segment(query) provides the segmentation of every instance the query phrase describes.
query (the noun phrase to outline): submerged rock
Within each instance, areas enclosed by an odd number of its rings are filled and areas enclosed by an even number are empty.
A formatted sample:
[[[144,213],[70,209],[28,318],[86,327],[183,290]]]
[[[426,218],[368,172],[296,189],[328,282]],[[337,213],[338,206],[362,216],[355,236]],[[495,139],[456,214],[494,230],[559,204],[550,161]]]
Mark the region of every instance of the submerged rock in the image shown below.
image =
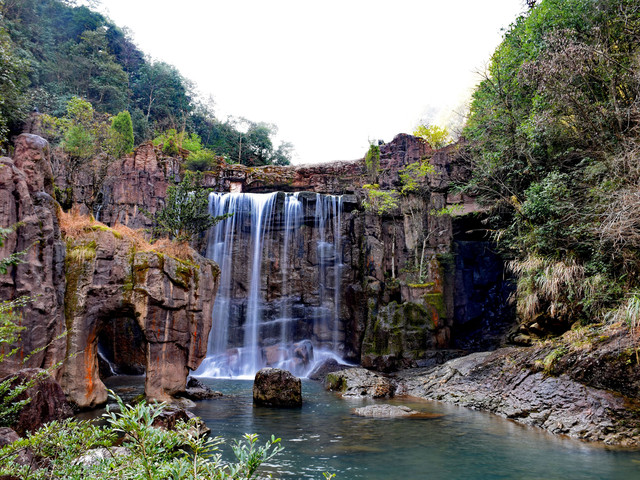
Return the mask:
[[[325,387],[329,390],[341,392],[343,396],[363,396],[375,398],[389,398],[394,396],[397,386],[395,382],[390,378],[363,368],[352,368],[331,373],[326,376]]]
[[[198,434],[205,434],[211,431],[200,418],[191,412],[185,409],[173,406],[169,406],[164,408],[160,414],[153,420],[153,426],[169,430],[175,430],[177,423],[181,421],[187,423],[190,421],[195,420],[195,428]]]
[[[382,405],[370,405],[365,407],[355,408],[353,412],[358,416],[369,417],[385,417],[389,418],[416,415],[420,413],[406,406],[398,405],[399,406],[384,404]]]
[[[253,391],[253,401],[255,405],[277,407],[300,407],[302,404],[302,395],[301,380],[285,370],[270,368],[264,368],[257,372],[254,382]]]

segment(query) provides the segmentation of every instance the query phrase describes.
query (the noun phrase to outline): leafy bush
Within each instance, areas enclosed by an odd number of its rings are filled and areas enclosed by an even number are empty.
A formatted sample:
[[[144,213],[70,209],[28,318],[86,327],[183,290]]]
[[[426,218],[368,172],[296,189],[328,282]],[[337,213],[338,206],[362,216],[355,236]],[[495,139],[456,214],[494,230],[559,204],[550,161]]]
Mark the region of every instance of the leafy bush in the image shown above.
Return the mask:
[[[452,139],[447,128],[434,125],[420,125],[414,130],[413,135],[425,141],[434,149],[439,149],[451,143]]]
[[[208,213],[208,201],[209,189],[201,187],[201,172],[186,172],[183,179],[179,184],[168,186],[165,207],[151,216],[154,224],[154,235],[159,236],[168,236],[180,242],[191,241],[199,234],[205,231],[227,216],[214,217]]]
[[[114,395],[118,405],[118,412],[107,409],[105,426],[98,426],[88,421],[68,420],[52,422],[23,439],[0,449],[0,475],[12,475],[25,480],[34,480],[54,478],[81,478],[104,479],[120,478],[145,480],[168,479],[178,480],[215,479],[253,479],[262,463],[269,461],[283,449],[279,444],[280,440],[272,436],[264,445],[258,445],[256,435],[248,434],[232,446],[236,462],[223,462],[219,448],[223,441],[220,437],[207,437],[196,419],[187,422],[178,422],[174,430],[166,430],[152,425],[166,406],[162,404],[149,405],[144,401],[134,406],[125,405],[120,398]],[[19,453],[29,450],[33,455],[32,464],[20,465],[17,461]],[[122,439],[121,448],[115,449],[118,438]]]
[[[217,165],[217,161],[216,156],[214,152],[208,149],[203,149],[198,151],[190,153],[186,163],[185,164],[185,169],[192,171],[197,171],[201,172],[210,171]]]

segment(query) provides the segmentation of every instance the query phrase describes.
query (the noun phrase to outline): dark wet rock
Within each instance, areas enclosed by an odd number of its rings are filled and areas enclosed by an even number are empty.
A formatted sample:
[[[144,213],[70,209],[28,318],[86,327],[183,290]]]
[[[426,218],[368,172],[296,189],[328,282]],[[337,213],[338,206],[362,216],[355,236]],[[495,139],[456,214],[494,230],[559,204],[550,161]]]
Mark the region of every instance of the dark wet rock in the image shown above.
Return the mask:
[[[417,361],[396,355],[377,355],[369,354],[363,356],[361,363],[362,367],[385,373],[389,373],[408,368],[414,368],[418,366]]]
[[[45,424],[54,420],[60,420],[71,417],[73,413],[61,387],[44,369],[25,369],[3,379],[2,381],[13,378],[11,385],[15,386],[33,383],[29,388],[16,397],[16,401],[31,399],[18,414],[15,422],[12,427],[19,435],[24,435],[29,432],[33,432]]]
[[[343,396],[371,397],[372,398],[389,398],[394,396],[397,386],[395,381],[384,375],[362,368],[352,368],[331,373],[326,376],[325,386],[328,390],[341,392]]]
[[[270,368],[264,368],[257,372],[254,382],[253,389],[253,401],[255,405],[277,407],[298,407],[302,405],[302,393],[301,380],[285,370]]]
[[[188,377],[186,389],[184,395],[188,398],[192,400],[202,400],[214,398],[222,396],[222,393],[213,390],[207,386],[195,377]]]
[[[338,362],[336,359],[330,358],[317,365],[308,376],[309,379],[319,381],[324,381],[327,375],[327,374],[349,368],[349,366]]]
[[[420,412],[413,410],[407,406],[382,404],[384,405],[370,405],[365,407],[355,408],[353,411],[356,415],[365,417],[386,418],[391,418],[409,416],[419,414]]]
[[[169,430],[175,430],[177,422],[182,422],[187,423],[193,419],[195,422],[195,427],[201,435],[210,432],[210,430],[201,419],[191,412],[185,409],[174,406],[170,406],[164,408],[158,416],[153,420],[153,426]]]

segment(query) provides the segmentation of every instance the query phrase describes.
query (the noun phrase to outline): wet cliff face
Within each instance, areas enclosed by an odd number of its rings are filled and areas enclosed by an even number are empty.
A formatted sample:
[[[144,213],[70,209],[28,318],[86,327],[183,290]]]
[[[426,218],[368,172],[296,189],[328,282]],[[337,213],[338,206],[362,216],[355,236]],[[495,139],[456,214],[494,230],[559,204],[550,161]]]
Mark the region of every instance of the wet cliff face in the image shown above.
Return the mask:
[[[507,301],[510,291],[502,262],[482,235],[469,236],[464,222],[473,223],[479,209],[473,199],[453,193],[451,184],[465,180],[468,168],[454,146],[437,152],[411,135],[399,135],[391,143],[381,146],[380,169],[375,172],[368,171],[364,161],[344,162],[307,166],[254,168],[222,164],[205,175],[205,182],[217,192],[299,192],[303,210],[294,235],[286,224],[286,194],[276,195],[259,265],[262,279],[252,287],[251,236],[241,239],[240,231],[248,232],[253,221],[249,215],[234,228],[232,251],[234,266],[221,264],[223,274],[230,269],[228,301],[223,305],[226,313],[214,312],[214,334],[208,349],[236,357],[247,344],[247,335],[253,335],[260,346],[260,356],[272,365],[285,357],[304,363],[310,354],[308,345],[292,345],[306,338],[318,348],[326,348],[353,362],[405,364],[424,358],[431,349],[461,348],[468,349],[492,348],[499,344],[514,318]],[[164,157],[150,145],[143,145],[130,157],[112,166],[112,181],[106,185],[99,218],[110,225],[117,221],[133,227],[150,226],[142,211],[154,212],[162,206],[171,175],[179,173],[180,161]],[[365,210],[363,184],[378,183],[383,191],[402,187],[399,173],[406,165],[427,160],[435,169],[413,193],[400,197],[399,207],[382,215]],[[338,226],[322,233],[315,213],[318,195],[344,195]],[[252,291],[257,291],[262,325],[248,333]],[[284,336],[292,347],[285,352],[279,346]],[[326,221],[332,224],[336,213],[330,212]],[[336,232],[340,239],[339,249],[333,244]]]

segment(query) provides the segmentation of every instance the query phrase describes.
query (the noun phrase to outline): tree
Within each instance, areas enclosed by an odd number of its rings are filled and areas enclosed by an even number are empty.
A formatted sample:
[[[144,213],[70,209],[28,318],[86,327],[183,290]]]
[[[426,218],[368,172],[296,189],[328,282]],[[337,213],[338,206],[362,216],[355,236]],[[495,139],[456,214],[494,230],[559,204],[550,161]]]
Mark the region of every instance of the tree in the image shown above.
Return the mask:
[[[126,154],[133,152],[134,142],[133,126],[131,116],[128,111],[123,111],[111,119],[110,140],[111,153],[115,158],[119,158]]]
[[[413,133],[413,135],[427,142],[433,149],[440,149],[452,142],[451,137],[447,128],[434,125],[419,125]]]
[[[23,119],[26,113],[26,103],[24,93],[28,83],[26,62],[16,54],[14,44],[4,28],[0,26],[0,152],[4,148],[10,128]]]
[[[155,236],[168,236],[179,242],[189,242],[197,236],[228,216],[214,217],[208,213],[208,200],[209,190],[201,186],[202,176],[200,172],[193,172],[187,171],[180,183],[168,187],[165,207],[152,215]]]

